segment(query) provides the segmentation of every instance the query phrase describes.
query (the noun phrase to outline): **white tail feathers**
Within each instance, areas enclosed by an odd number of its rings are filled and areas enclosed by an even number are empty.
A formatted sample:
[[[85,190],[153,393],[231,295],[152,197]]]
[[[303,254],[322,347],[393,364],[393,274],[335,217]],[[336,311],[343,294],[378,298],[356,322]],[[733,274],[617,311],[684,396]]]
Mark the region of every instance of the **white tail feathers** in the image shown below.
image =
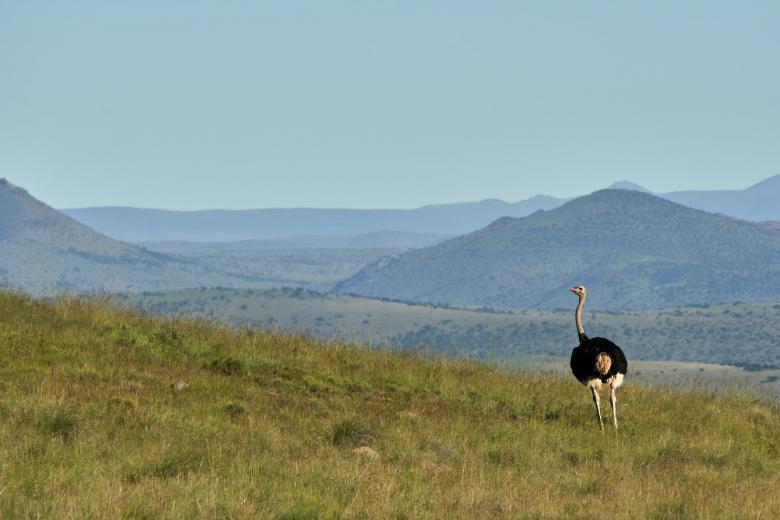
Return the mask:
[[[606,375],[609,371],[611,367],[612,363],[611,357],[607,354],[601,351],[596,357],[595,367],[599,374]]]

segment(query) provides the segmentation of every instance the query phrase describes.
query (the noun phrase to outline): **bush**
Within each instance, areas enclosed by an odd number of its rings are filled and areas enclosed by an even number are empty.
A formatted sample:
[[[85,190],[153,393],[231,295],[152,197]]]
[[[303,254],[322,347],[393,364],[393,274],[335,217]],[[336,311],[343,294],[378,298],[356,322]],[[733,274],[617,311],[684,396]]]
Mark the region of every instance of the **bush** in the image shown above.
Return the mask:
[[[239,360],[229,357],[222,357],[213,360],[205,366],[207,369],[215,373],[228,376],[239,375],[243,374],[243,363]]]

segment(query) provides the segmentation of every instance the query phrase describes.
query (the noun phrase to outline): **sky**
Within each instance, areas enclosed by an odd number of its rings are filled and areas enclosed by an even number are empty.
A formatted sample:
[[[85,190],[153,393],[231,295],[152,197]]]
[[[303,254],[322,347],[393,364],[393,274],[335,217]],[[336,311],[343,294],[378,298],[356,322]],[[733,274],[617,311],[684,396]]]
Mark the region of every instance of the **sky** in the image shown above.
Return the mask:
[[[630,180],[655,191],[744,188],[780,171],[780,2],[662,1],[369,1],[240,1],[0,0],[0,175],[57,208],[118,205],[174,209],[296,207],[407,208],[429,204],[499,198],[513,202],[540,193],[561,196],[584,194],[620,180]]]

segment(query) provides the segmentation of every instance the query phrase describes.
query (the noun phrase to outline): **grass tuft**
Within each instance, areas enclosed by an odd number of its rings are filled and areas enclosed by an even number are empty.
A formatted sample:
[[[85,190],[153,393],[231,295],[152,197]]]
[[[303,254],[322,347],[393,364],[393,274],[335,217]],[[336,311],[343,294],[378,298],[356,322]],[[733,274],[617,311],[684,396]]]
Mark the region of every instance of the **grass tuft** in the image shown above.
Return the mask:
[[[334,422],[331,428],[331,436],[332,442],[335,446],[344,447],[353,447],[370,444],[376,439],[376,434],[371,428],[357,417],[347,417]]]
[[[78,420],[76,416],[67,410],[58,410],[53,413],[43,413],[38,422],[38,426],[44,432],[54,437],[57,437],[66,442],[71,441],[76,432],[78,424]]]
[[[169,479],[185,475],[196,469],[203,462],[203,457],[200,453],[190,449],[183,448],[165,454],[158,460],[143,464],[140,466],[129,471],[126,476],[126,481],[131,484],[136,484],[146,477],[152,477],[160,479]]]
[[[246,409],[242,405],[235,403],[229,403],[222,408],[228,416],[232,419],[236,419],[246,414]]]

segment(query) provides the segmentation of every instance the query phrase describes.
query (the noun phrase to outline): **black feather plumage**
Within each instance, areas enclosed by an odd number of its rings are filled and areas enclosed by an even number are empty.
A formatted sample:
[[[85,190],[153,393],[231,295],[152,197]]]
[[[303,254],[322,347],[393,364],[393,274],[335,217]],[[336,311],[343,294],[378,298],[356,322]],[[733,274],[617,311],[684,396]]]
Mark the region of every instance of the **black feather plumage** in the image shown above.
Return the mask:
[[[584,333],[580,333],[580,345],[572,350],[570,365],[573,375],[584,384],[591,379],[601,379],[604,383],[619,373],[626,374],[628,369],[628,363],[622,349],[617,345],[608,339],[599,337],[590,339]],[[603,352],[611,358],[611,366],[607,374],[600,374],[596,367],[597,355]]]

